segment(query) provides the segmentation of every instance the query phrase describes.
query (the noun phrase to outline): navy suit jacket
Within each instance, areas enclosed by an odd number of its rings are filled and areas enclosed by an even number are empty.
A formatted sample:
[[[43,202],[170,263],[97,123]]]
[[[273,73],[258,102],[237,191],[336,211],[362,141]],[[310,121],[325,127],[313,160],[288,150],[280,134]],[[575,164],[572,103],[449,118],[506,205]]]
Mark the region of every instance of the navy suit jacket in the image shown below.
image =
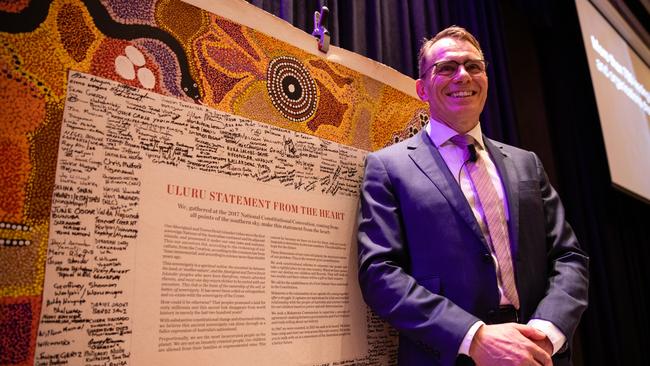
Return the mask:
[[[470,326],[500,306],[495,268],[485,239],[466,199],[437,149],[423,129],[413,137],[367,156],[364,181],[362,185],[358,235],[359,261],[359,281],[365,301],[381,317],[385,319],[400,332],[399,365],[455,365],[460,344]],[[564,209],[556,192],[551,186],[536,154],[484,138],[486,147],[499,172],[506,192],[509,212],[509,231],[517,285],[520,301],[519,319],[523,324],[532,318],[548,320],[558,327],[570,342],[587,302],[588,274],[588,257],[580,249],[574,233],[565,220]],[[553,357],[556,364],[568,364],[568,351]]]

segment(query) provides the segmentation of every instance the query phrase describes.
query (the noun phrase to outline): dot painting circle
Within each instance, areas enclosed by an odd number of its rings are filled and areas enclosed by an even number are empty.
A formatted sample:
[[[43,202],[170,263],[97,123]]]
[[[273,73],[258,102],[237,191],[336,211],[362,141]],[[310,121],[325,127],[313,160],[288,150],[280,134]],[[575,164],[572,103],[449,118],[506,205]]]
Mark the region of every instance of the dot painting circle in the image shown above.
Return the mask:
[[[313,116],[317,108],[318,99],[316,85],[311,75],[304,65],[294,57],[286,56],[281,56],[270,61],[267,72],[267,89],[272,102],[275,107],[283,116],[292,121],[297,122],[302,122]]]

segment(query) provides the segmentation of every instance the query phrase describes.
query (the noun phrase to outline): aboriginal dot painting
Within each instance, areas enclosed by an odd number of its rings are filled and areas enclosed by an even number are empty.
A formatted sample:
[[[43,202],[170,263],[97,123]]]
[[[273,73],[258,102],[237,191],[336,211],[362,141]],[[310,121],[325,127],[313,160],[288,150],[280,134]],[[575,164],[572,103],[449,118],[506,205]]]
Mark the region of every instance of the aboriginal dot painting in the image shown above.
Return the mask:
[[[36,335],[42,296],[50,211],[68,70],[73,69],[188,101],[192,101],[258,121],[320,137],[366,150],[374,150],[411,136],[427,122],[426,107],[421,102],[393,88],[364,75],[291,46],[270,36],[177,0],[16,0],[0,2],[0,232],[0,365],[33,365]]]

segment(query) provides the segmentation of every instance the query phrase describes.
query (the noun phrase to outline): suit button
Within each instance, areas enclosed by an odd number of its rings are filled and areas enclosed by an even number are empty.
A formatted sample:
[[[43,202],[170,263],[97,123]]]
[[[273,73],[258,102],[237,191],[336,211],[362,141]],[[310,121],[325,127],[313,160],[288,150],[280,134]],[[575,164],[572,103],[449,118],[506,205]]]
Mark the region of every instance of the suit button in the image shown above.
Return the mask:
[[[488,253],[484,253],[482,257],[483,262],[487,263],[491,263],[492,261],[492,256]]]

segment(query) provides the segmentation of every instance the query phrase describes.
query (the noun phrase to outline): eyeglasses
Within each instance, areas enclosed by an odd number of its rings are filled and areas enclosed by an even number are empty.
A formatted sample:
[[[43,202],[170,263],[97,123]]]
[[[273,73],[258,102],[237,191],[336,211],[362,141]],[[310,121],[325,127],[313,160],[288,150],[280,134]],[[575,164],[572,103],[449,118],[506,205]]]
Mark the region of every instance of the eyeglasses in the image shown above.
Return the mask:
[[[422,73],[423,77],[429,70],[433,69],[434,75],[449,76],[455,75],[460,65],[463,65],[464,69],[471,75],[477,75],[481,74],[485,72],[488,64],[486,60],[467,60],[462,63],[455,61],[452,60],[448,61],[443,61],[437,62],[433,64]]]

